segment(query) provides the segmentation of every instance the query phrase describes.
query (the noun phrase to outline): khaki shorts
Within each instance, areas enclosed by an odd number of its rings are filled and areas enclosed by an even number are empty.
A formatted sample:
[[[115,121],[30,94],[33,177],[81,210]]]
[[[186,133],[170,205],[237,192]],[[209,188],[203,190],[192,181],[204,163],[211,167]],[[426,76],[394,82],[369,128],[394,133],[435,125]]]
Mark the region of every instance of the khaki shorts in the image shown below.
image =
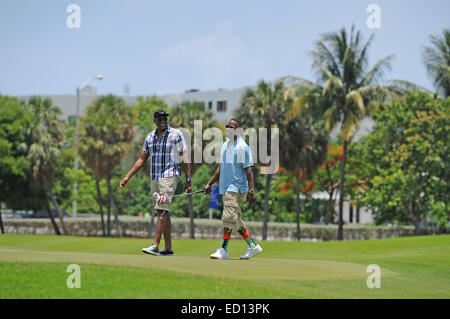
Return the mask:
[[[173,196],[177,185],[178,180],[179,176],[174,176],[170,177],[161,178],[158,180],[151,180],[150,187],[151,185],[151,195],[156,191],[159,195],[163,194],[166,196],[166,200],[161,204],[156,204],[154,207],[154,209],[159,210],[163,210],[170,211],[170,204],[172,199],[171,196]],[[155,203],[155,199],[152,195],[152,201]]]
[[[243,227],[245,227],[245,224],[241,218],[241,207],[242,203],[246,201],[247,193],[241,193],[227,192],[222,196],[223,206],[222,223],[224,228],[235,229],[233,230],[238,230]]]

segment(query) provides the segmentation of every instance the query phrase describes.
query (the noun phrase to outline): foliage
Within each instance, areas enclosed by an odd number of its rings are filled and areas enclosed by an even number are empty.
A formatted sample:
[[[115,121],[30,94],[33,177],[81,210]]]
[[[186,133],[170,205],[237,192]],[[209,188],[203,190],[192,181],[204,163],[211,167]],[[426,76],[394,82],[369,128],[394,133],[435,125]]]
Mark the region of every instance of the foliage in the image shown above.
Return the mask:
[[[79,152],[87,167],[93,170],[97,179],[105,178],[120,162],[124,155],[129,150],[129,144],[135,133],[133,128],[134,114],[133,109],[126,107],[123,99],[111,95],[98,98],[95,102],[86,109],[86,115],[80,120],[80,139]]]
[[[224,127],[218,122],[212,119],[213,115],[211,112],[205,109],[204,103],[198,102],[184,102],[173,106],[170,110],[169,125],[175,128],[184,129],[188,132],[191,140],[185,139],[188,149],[190,146],[190,151],[191,173],[193,174],[203,163],[203,157],[201,163],[196,163],[194,156],[196,152],[203,155],[203,151],[205,146],[211,142],[203,139],[203,134],[206,129],[211,128],[219,128],[223,135],[224,131]],[[201,132],[202,136],[198,142],[195,138],[194,131],[194,121],[201,121]],[[220,148],[223,143],[223,139],[215,144]]]
[[[24,193],[20,190],[27,189],[27,171],[29,163],[26,157],[26,153],[18,151],[18,146],[25,141],[24,128],[31,124],[31,117],[24,105],[19,102],[16,98],[0,95],[0,190],[0,202],[4,202],[8,206],[14,208],[23,208],[23,200]]]
[[[59,108],[53,105],[51,100],[47,98],[43,99],[39,97],[33,97],[28,100],[26,106],[32,119],[30,125],[24,128],[25,141],[19,144],[18,149],[22,152],[27,154],[26,157],[30,164],[28,168],[28,179],[31,193],[43,197],[38,203],[40,203],[39,208],[49,209],[51,202],[55,208],[59,217],[64,234],[68,234],[63,219],[63,215],[59,208],[59,199],[55,196],[54,187],[55,175],[62,162],[63,135],[65,124],[60,118],[61,112]],[[57,234],[60,234],[59,230],[54,221],[53,216],[49,216]]]
[[[99,98],[90,105],[86,110],[86,115],[80,120],[80,139],[79,152],[86,166],[90,168],[94,173],[96,184],[97,194],[97,200],[99,207],[104,235],[110,235],[110,219],[111,209],[113,209],[117,234],[120,234],[120,225],[118,219],[118,215],[121,208],[118,204],[111,187],[112,172],[120,163],[124,156],[129,150],[131,141],[135,133],[133,125],[135,118],[134,109],[126,106],[123,99],[112,95],[108,95]],[[97,185],[102,179],[106,179],[107,190],[108,198],[106,202],[107,206],[107,222],[105,231],[103,215],[103,200],[100,189]],[[114,185],[118,184],[117,180]]]
[[[260,145],[265,142],[267,147],[268,153],[272,151],[271,139],[272,141],[272,128],[279,127],[280,119],[283,118],[291,103],[284,95],[285,90],[283,82],[278,82],[273,84],[263,81],[259,81],[255,90],[251,89],[246,90],[241,100],[241,107],[235,113],[236,117],[242,121],[243,128],[248,127],[252,127],[256,129],[261,128],[267,129],[267,137],[265,141],[259,141]],[[266,179],[264,193],[264,205],[263,226],[263,239],[267,239],[267,225],[269,218],[271,207],[270,202],[272,174],[266,174]],[[269,165],[273,163],[261,163],[259,157],[254,156],[254,162],[264,165]]]
[[[400,222],[413,222],[418,230],[420,221],[427,225],[427,221],[433,214],[442,215],[442,203],[445,203],[447,214],[446,218],[449,219],[447,206],[448,196],[448,132],[450,125],[450,99],[443,100],[430,98],[427,94],[411,93],[406,95],[404,104],[396,101],[379,110],[375,115],[377,121],[372,133],[361,140],[365,147],[361,155],[365,160],[369,177],[370,187],[362,199],[373,211],[379,223],[394,220]]]

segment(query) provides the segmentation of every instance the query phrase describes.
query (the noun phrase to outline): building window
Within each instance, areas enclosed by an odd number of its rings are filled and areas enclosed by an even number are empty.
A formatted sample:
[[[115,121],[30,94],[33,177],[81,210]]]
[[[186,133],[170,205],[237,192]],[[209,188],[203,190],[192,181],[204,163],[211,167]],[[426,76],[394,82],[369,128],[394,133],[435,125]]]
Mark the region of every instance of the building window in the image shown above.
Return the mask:
[[[225,112],[227,107],[227,101],[225,100],[223,101],[218,101],[217,104],[217,111],[220,112]]]
[[[208,103],[208,109],[211,110],[212,108],[213,103],[214,102],[210,101]]]

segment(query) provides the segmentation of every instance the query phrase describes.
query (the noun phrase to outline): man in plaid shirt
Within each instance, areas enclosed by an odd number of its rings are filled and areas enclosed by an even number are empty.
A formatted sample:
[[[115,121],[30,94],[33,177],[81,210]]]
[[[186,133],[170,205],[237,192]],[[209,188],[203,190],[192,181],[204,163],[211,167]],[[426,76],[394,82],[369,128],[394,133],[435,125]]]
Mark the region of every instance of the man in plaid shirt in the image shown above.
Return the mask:
[[[174,253],[172,249],[171,236],[170,204],[171,198],[174,194],[178,180],[181,174],[181,166],[185,173],[187,182],[185,188],[186,192],[192,192],[190,168],[186,155],[186,146],[183,135],[180,131],[170,127],[167,123],[168,114],[163,110],[157,110],[154,114],[154,122],[158,128],[151,132],[145,138],[143,149],[140,157],[126,176],[119,184],[123,189],[130,179],[145,163],[148,157],[151,157],[150,171],[151,183],[151,193],[165,194],[166,200],[160,204],[156,203],[155,208],[158,214],[158,219],[154,243],[150,247],[141,249],[146,253],[154,255],[173,256]],[[165,248],[159,251],[159,244],[163,233],[164,234],[165,244]]]

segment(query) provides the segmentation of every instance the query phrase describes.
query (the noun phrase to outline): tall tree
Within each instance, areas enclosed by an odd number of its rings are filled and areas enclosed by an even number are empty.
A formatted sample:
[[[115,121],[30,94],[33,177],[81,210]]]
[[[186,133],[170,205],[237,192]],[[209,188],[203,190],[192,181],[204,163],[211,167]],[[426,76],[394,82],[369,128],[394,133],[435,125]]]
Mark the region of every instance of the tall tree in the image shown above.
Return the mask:
[[[244,126],[258,128],[266,128],[268,133],[267,142],[267,149],[269,153],[271,149],[272,128],[278,127],[281,119],[284,117],[285,113],[289,107],[289,101],[285,99],[285,89],[283,83],[279,82],[273,84],[261,80],[255,89],[247,89],[243,96],[241,101],[242,107],[236,111],[236,116],[242,121]],[[270,190],[273,174],[267,174],[266,179],[264,205],[264,210],[262,236],[263,240],[267,240],[267,225],[269,218],[269,210]],[[270,163],[260,163],[264,165],[270,165]]]
[[[57,212],[64,234],[69,234],[63,219],[63,215],[59,207],[58,201],[52,188],[52,179],[58,166],[62,160],[61,151],[63,139],[63,134],[64,122],[59,119],[61,112],[58,107],[54,106],[50,99],[43,99],[39,97],[33,97],[28,100],[27,106],[32,116],[32,124],[24,130],[27,137],[27,141],[19,145],[19,149],[27,154],[27,158],[30,163],[29,172],[33,189],[40,189],[44,190]],[[48,203],[45,203],[54,227],[56,225],[49,207]],[[56,233],[60,232],[55,228]]]
[[[18,151],[18,146],[25,141],[24,128],[31,126],[31,117],[24,105],[20,103],[18,99],[12,97],[0,95],[0,190],[0,202],[5,203],[7,207],[12,207],[23,208],[18,205],[23,204],[22,196],[18,197],[18,189],[22,188],[18,184],[26,184],[27,178],[26,174],[29,164],[25,154]]]
[[[108,192],[107,207],[107,214],[106,235],[111,236],[111,224],[110,220],[111,212],[111,208],[114,208],[113,197],[113,193],[111,187],[112,170],[119,165],[124,155],[130,147],[130,143],[135,133],[133,126],[134,117],[135,117],[133,109],[126,106],[124,100],[118,97],[110,95],[97,98],[86,110],[86,115],[80,120],[80,155],[87,166],[93,170],[95,174],[97,187],[97,194],[102,221],[102,225],[104,225],[103,214],[103,207],[99,184],[101,179],[106,179]],[[117,209],[113,209],[115,223],[117,235],[121,237],[121,232]]]
[[[196,140],[194,134],[194,120],[201,121],[202,127],[202,136],[205,129],[213,127],[221,127],[223,132],[223,125],[212,119],[212,113],[205,109],[204,103],[198,102],[184,102],[171,108],[169,122],[170,126],[177,128],[183,128],[188,130],[192,140],[191,139],[190,150],[191,176],[194,176],[195,172],[203,165],[203,161],[200,163],[195,163],[194,156],[196,152],[202,154],[204,147],[210,141],[203,140],[203,138],[199,141]],[[195,231],[193,202],[192,195],[189,195],[190,236],[193,240],[195,237]]]
[[[25,154],[21,154],[18,150],[18,145],[23,142],[25,138],[23,132],[23,128],[29,126],[31,121],[25,108],[16,98],[0,95],[0,190],[0,204],[5,203],[7,207],[13,207],[19,204],[23,204],[22,197],[17,197],[19,184],[26,184],[26,174],[28,163]],[[3,234],[4,230],[0,210],[0,225]]]
[[[441,219],[441,225],[444,229],[450,217],[448,209],[448,196],[449,192],[448,181],[448,129],[450,125],[450,97],[444,100],[432,98],[425,94],[411,93],[406,95],[405,102],[395,101],[391,104],[379,109],[375,115],[376,123],[371,134],[361,138],[361,145],[358,156],[362,159],[361,164],[366,166],[364,170],[369,181],[368,188],[364,191],[362,200],[372,209],[377,222],[412,222],[418,234],[421,222],[427,228],[427,219],[433,217]]]
[[[420,90],[426,90],[406,81],[393,81],[388,86],[383,86],[377,83],[383,78],[385,72],[391,68],[390,64],[394,56],[390,55],[378,61],[369,69],[368,64],[368,50],[374,39],[373,34],[364,44],[362,40],[362,34],[352,26],[350,32],[343,28],[337,32],[324,33],[311,53],[313,60],[312,68],[316,71],[318,78],[318,84],[300,79],[295,80],[302,85],[293,86],[288,93],[292,94],[296,87],[307,87],[307,91],[303,89],[294,101],[294,106],[291,116],[304,112],[323,113],[326,131],[330,133],[335,126],[340,125],[340,132],[344,140],[343,145],[343,155],[340,170],[339,195],[339,217],[338,240],[343,240],[343,210],[346,157],[348,145],[359,128],[361,118],[372,113],[380,104],[399,96],[407,90],[411,89]]]
[[[299,116],[283,123],[283,142],[280,146],[280,165],[295,175],[296,180],[295,187],[296,195],[295,200],[297,231],[297,240],[300,240],[300,188],[301,176],[306,179],[312,178],[313,173],[324,160],[326,156],[328,136],[324,133],[323,126],[323,122],[315,121],[310,117],[303,118]]]
[[[339,170],[337,168],[343,156],[343,147],[340,145],[326,145],[326,148],[328,151],[325,161],[322,163],[322,167],[315,172],[314,175],[313,181],[318,187],[320,189],[328,193],[328,204],[326,210],[324,221],[325,224],[329,224],[330,222],[334,221],[333,217],[335,213],[335,198],[336,192],[339,187]]]
[[[444,29],[443,32],[442,37],[436,36],[431,36],[430,38],[432,46],[427,46],[423,49],[422,58],[429,76],[433,81],[435,86],[439,93],[443,94],[444,98],[450,96],[450,29]]]

